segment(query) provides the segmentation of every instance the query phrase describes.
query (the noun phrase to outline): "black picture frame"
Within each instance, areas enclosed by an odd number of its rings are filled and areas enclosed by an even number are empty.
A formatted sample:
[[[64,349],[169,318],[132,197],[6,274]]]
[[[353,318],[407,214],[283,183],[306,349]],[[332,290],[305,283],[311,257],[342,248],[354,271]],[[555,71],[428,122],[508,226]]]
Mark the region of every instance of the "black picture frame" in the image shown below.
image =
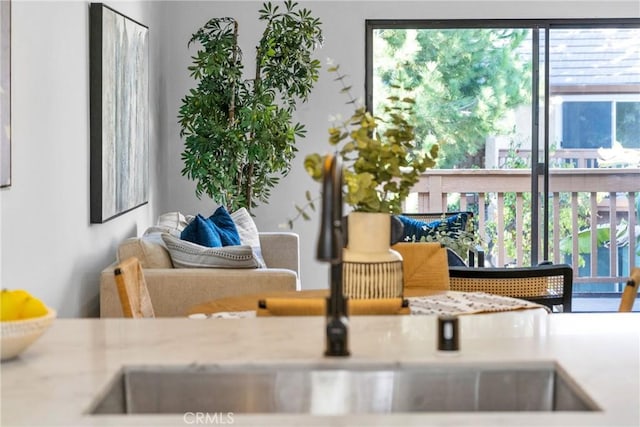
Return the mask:
[[[0,3],[0,188],[10,187],[12,182],[11,141],[11,0],[2,0]]]
[[[102,223],[148,203],[149,183],[148,175],[149,151],[149,94],[149,32],[148,27],[101,3],[90,3],[90,219],[91,223]]]

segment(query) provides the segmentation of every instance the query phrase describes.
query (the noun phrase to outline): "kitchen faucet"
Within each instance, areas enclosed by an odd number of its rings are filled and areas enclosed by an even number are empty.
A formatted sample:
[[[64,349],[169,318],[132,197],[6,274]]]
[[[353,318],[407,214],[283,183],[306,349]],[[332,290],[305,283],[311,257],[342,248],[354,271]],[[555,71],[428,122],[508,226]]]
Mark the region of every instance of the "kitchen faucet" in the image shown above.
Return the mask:
[[[346,356],[350,354],[348,348],[348,331],[347,298],[343,295],[342,272],[342,249],[344,245],[344,240],[342,230],[342,167],[338,155],[327,155],[324,160],[323,167],[322,202],[321,224],[317,247],[317,260],[330,262],[330,295],[327,299],[326,310],[326,345],[325,356]]]

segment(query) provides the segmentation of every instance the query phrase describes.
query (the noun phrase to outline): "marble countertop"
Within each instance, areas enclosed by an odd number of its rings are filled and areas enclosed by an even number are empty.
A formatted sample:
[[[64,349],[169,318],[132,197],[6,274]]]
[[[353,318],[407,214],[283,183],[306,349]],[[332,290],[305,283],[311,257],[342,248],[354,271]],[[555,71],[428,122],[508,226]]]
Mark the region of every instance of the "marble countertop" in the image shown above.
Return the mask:
[[[386,415],[356,415],[334,416],[235,414],[232,420],[217,420],[240,426],[365,426],[426,426],[430,425],[483,426],[567,426],[640,426],[640,313],[588,314],[547,314],[542,310],[460,316],[461,350],[456,357],[444,357],[436,351],[436,316],[355,316],[350,319],[350,358],[324,358],[324,318],[318,317],[290,318],[285,317],[211,320],[177,319],[130,320],[124,319],[57,319],[43,337],[18,358],[1,364],[1,426],[180,426],[196,424],[195,420],[185,418],[183,414],[120,416],[87,414],[91,404],[123,365],[242,364],[304,362],[325,364],[370,362],[449,363],[489,362],[496,364],[527,361],[557,361],[602,410],[594,412],[545,412],[405,413]]]

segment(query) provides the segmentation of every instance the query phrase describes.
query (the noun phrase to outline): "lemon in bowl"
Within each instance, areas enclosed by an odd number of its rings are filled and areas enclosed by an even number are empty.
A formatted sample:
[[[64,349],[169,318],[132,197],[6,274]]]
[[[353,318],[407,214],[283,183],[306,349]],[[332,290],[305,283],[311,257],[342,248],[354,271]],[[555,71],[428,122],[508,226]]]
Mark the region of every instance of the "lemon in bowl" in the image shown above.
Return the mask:
[[[55,310],[47,307],[42,301],[23,290],[1,290],[0,295],[0,312],[1,360],[5,361],[16,357],[34,342],[49,328],[56,316]]]

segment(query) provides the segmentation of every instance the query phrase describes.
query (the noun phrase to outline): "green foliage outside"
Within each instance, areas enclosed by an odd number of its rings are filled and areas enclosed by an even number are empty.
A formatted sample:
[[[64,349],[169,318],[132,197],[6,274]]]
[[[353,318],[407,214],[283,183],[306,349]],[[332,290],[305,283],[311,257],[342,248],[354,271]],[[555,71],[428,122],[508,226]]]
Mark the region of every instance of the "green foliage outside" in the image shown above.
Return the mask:
[[[591,254],[591,244],[592,228],[582,229],[577,235],[578,243],[578,253],[582,255]],[[598,224],[596,228],[596,247],[601,247],[609,245],[611,241],[611,235],[610,224],[606,223],[604,224]],[[616,226],[616,239],[619,244],[622,242],[628,245],[629,233],[629,222],[623,219]],[[560,241],[560,248],[564,253],[571,254],[573,247],[573,236],[569,235]],[[636,235],[636,255],[640,256],[640,236]],[[581,267],[585,265],[584,259],[581,255],[579,263]]]
[[[530,30],[520,29],[435,29],[383,29],[374,31],[374,111],[380,111],[379,100],[385,99],[393,82],[400,82],[414,88],[412,95],[415,100],[414,112],[418,120],[415,127],[416,141],[425,149],[436,143],[441,144],[436,168],[472,168],[483,167],[482,163],[486,137],[494,135],[514,135],[505,118],[519,106],[531,105],[531,72],[529,47],[522,44]],[[522,213],[516,213],[516,193],[504,193],[504,248],[507,259],[516,259],[516,241],[521,240],[523,244],[523,265],[531,265],[531,193],[522,193]],[[558,196],[560,209],[556,212],[551,205],[549,211],[549,241],[553,243],[556,235],[560,242],[560,259],[572,252],[574,218],[570,207],[572,194],[561,192]],[[617,138],[625,142],[624,146],[637,146],[633,136],[638,134],[637,103],[617,102]],[[587,254],[590,250],[590,193],[578,193],[577,215],[579,254]],[[518,155],[519,144],[513,142],[508,158],[501,168],[530,169],[529,163]],[[489,219],[486,224],[488,260],[497,244],[497,224]],[[597,227],[598,245],[608,243],[609,227]],[[497,194],[486,194],[485,206],[497,206]],[[448,211],[459,210],[459,201],[450,200]],[[559,161],[549,166],[563,168],[572,166]],[[520,221],[523,235],[517,235],[516,221]],[[539,206],[553,202],[540,196]],[[626,232],[624,221],[619,227],[618,234]],[[554,247],[550,245],[549,260],[554,258]],[[582,266],[585,260],[581,256],[577,263]],[[555,230],[556,215],[560,229]]]
[[[483,157],[486,138],[491,135],[511,133],[502,122],[506,115],[520,105],[528,105],[531,101],[531,76],[530,61],[520,55],[519,49],[529,30],[513,29],[432,29],[410,30],[383,29],[374,32],[375,43],[374,74],[377,78],[374,83],[374,100],[384,99],[388,93],[391,82],[401,82],[414,88],[412,95],[415,99],[414,113],[419,119],[415,127],[416,139],[425,150],[435,143],[441,145],[437,161],[437,168],[475,168],[481,166],[475,156]],[[506,210],[505,229],[506,250],[509,257],[515,256],[516,227],[515,194],[506,194],[505,199]],[[487,222],[487,244],[489,251],[496,245],[497,233],[495,223]],[[524,216],[525,242],[530,240],[530,213]],[[528,167],[524,164],[518,164],[519,157],[513,156],[513,163],[504,167]],[[525,195],[524,212],[530,211],[530,195]],[[477,237],[468,243],[477,246]],[[458,210],[453,205],[448,210]],[[376,112],[380,106],[374,105]],[[465,246],[460,252],[467,251]]]
[[[304,124],[293,122],[292,116],[298,102],[305,102],[318,78],[321,63],[311,56],[322,41],[321,22],[306,9],[299,8],[297,3],[286,1],[283,10],[269,3],[264,3],[258,17],[266,25],[255,52],[256,68],[251,79],[245,79],[242,53],[238,45],[238,22],[233,18],[213,18],[193,34],[188,44],[200,44],[189,70],[190,75],[199,83],[183,97],[178,117],[185,146],[182,156],[184,164],[183,175],[196,182],[196,194],[199,198],[204,194],[230,211],[245,207],[250,210],[261,202],[267,202],[272,188],[288,173],[296,151],[295,142],[306,134]]]
[[[504,193],[504,241],[505,257],[512,259],[517,259],[516,241],[520,238],[523,244],[523,252],[522,265],[531,265],[531,255],[530,251],[531,245],[531,193],[522,193],[522,213],[516,212],[516,193]],[[563,242],[572,235],[573,218],[570,203],[571,194],[564,192],[558,194],[560,210],[556,212],[551,206],[549,222],[550,241],[554,240],[555,233],[559,233],[559,240]],[[529,169],[529,162],[517,154],[521,145],[512,141],[504,163],[501,167],[507,169]],[[578,193],[578,216],[577,221],[579,229],[588,226],[590,217],[589,200],[589,193]],[[495,222],[491,221],[486,223],[486,230],[488,238],[489,254],[497,245],[498,230]],[[571,254],[571,249],[566,243],[562,243],[560,247],[562,254]],[[568,168],[573,166],[559,161],[551,164],[551,167]],[[518,218],[521,222],[522,236],[518,236],[517,224]],[[559,230],[555,230],[555,215],[558,215]],[[554,258],[553,247],[550,246],[549,260]],[[496,195],[491,195],[491,203],[496,206]],[[540,203],[541,207],[545,201],[542,197]],[[539,246],[540,248],[542,244],[542,237]],[[581,258],[580,263],[585,263]],[[542,227],[539,234],[542,235]]]
[[[375,90],[374,99],[385,99],[390,83],[401,81],[414,89],[415,107],[414,112],[419,119],[415,131],[417,140],[426,148],[435,143],[440,143],[440,151],[437,162],[437,168],[474,168],[473,156],[483,152],[487,135],[506,134],[500,123],[507,112],[520,105],[530,103],[531,72],[529,61],[519,55],[518,48],[526,36],[528,30],[516,29],[425,29],[419,30],[385,29],[374,31],[375,44],[374,73],[379,79],[374,82]],[[376,104],[373,111],[379,111]]]
[[[516,212],[516,193],[504,193],[504,240],[503,245],[506,257],[512,259],[517,259],[517,251],[516,242],[521,239],[524,249],[531,249],[531,193],[524,193],[521,195],[522,199],[522,212]],[[529,169],[528,162],[518,155],[517,151],[521,144],[511,143],[504,163],[500,168],[509,169]],[[497,223],[489,220],[486,224],[486,231],[488,238],[488,247],[489,253],[497,249],[498,243],[498,234]],[[524,250],[523,253],[522,265],[531,265],[531,257],[530,250]],[[487,196],[489,197],[493,206],[497,206],[497,195],[492,194]],[[517,220],[521,222],[522,231],[522,236],[518,236]]]
[[[415,149],[415,143],[413,109],[414,99],[396,94],[404,92],[403,88],[393,85],[394,92],[387,97],[387,102],[383,107],[383,117],[375,117],[364,107],[356,105],[356,100],[350,93],[351,87],[345,83],[345,75],[340,73],[338,66],[332,66],[328,71],[336,74],[336,80],[342,84],[341,93],[348,94],[348,104],[354,105],[354,111],[351,117],[342,122],[335,123],[329,130],[329,148],[340,156],[343,165],[344,195],[344,202],[352,207],[354,211],[397,214],[401,212],[402,204],[421,175],[426,169],[434,166],[438,153],[438,145],[434,144],[427,153]],[[304,163],[306,171],[315,181],[322,180],[324,154],[312,153],[306,157]]]

